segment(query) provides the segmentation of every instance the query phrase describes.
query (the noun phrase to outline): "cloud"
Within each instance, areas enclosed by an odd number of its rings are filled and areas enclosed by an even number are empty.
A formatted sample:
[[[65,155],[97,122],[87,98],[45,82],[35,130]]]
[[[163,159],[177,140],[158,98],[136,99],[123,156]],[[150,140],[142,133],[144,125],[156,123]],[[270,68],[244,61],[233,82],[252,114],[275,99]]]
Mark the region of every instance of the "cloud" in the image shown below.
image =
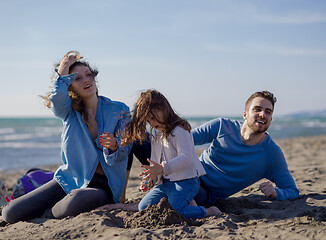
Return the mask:
[[[279,14],[260,14],[256,13],[253,17],[253,19],[258,21],[259,22],[264,24],[268,23],[269,24],[283,24],[294,25],[311,24],[322,23],[326,23],[326,15],[325,13],[313,12],[292,12],[294,13],[289,13],[281,15]]]
[[[211,8],[200,6],[194,10],[194,8],[176,12],[172,21],[175,28],[182,29],[186,27],[190,28],[194,26],[199,26],[215,24],[261,24],[293,25],[300,25],[311,24],[326,23],[326,13],[321,10],[321,8],[314,10],[315,6],[310,6],[302,7],[298,5],[296,6],[278,6],[278,4],[271,5],[269,6],[265,4],[254,4],[247,2],[228,2],[216,5],[212,4]]]
[[[220,52],[237,53],[243,53],[247,52],[247,47],[243,46],[242,47],[237,45],[238,46],[232,45],[214,44],[205,44],[203,47],[204,50],[212,52]]]
[[[296,56],[317,57],[321,57],[326,56],[326,49],[321,49],[315,48],[317,49],[299,47],[293,48],[295,47],[289,47],[272,45],[260,44],[249,44],[240,46],[230,45],[211,44],[207,44],[203,46],[204,50],[214,52],[218,52],[241,53],[257,53],[270,54],[284,56]]]
[[[253,45],[252,44],[251,49],[262,53],[268,53],[277,55],[288,56],[298,56],[315,57],[326,56],[326,49],[320,49],[304,48],[296,47],[298,48],[280,46],[262,45]]]

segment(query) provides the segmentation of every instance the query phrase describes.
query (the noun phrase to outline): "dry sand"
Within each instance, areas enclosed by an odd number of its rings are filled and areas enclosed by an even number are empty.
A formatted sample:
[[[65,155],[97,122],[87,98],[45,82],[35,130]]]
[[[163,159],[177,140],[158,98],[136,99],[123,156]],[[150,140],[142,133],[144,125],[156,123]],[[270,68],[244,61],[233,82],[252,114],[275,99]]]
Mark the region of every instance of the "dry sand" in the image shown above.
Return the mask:
[[[40,218],[25,222],[19,222],[15,224],[8,224],[0,221],[0,239],[111,239],[236,239],[326,239],[326,136],[290,139],[277,141],[283,150],[292,174],[300,191],[301,197],[295,200],[277,201],[271,201],[261,194],[258,188],[259,182],[249,187],[227,199],[218,201],[218,207],[224,212],[224,216],[217,216],[196,220],[189,220],[182,217],[173,210],[166,201],[161,201],[159,205],[153,206],[146,210],[139,212],[133,212],[122,210],[98,210],[59,220]],[[139,200],[143,195],[138,189],[139,180],[138,175],[140,171],[138,161],[135,159],[127,191],[127,199],[134,201]],[[7,173],[0,173],[0,177],[8,188],[12,188],[18,178],[24,171]],[[54,169],[53,165],[47,169]]]

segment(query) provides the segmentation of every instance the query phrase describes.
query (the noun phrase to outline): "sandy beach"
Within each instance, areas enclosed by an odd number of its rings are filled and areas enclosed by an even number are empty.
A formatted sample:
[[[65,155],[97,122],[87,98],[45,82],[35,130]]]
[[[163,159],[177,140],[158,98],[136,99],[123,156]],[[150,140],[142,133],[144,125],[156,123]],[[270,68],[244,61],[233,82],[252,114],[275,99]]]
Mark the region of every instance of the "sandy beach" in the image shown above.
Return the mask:
[[[19,222],[15,224],[10,224],[0,221],[0,239],[111,239],[242,239],[325,239],[326,231],[326,135],[321,136],[280,140],[277,142],[284,152],[291,173],[300,191],[300,198],[294,200],[278,201],[269,201],[258,189],[259,182],[247,188],[227,199],[218,201],[217,206],[224,212],[223,216],[217,216],[196,220],[188,220],[176,213],[164,200],[160,204],[140,212],[134,212],[122,210],[97,210],[81,214],[75,217],[68,217],[61,220],[40,218],[25,222]],[[127,197],[130,202],[137,202],[145,194],[137,190],[140,182],[138,175],[140,173],[139,162],[135,159],[127,189]],[[11,172],[0,172],[0,178],[10,191],[16,182],[17,178],[23,174],[26,170]],[[45,169],[54,170],[57,166],[49,166]]]

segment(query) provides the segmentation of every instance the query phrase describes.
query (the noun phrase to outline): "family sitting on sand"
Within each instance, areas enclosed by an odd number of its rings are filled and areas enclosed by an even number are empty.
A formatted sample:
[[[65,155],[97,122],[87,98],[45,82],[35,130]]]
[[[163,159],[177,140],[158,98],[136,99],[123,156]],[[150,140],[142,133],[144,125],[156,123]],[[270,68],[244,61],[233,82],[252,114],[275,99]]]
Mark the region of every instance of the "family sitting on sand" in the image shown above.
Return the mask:
[[[130,167],[130,153],[135,153],[146,170],[140,174],[142,178],[140,188],[144,191],[150,190],[140,202],[135,210],[143,210],[149,205],[157,204],[162,198],[167,198],[171,206],[178,212],[189,218],[198,218],[220,214],[220,210],[213,204],[216,199],[228,197],[254,183],[265,178],[269,180],[261,184],[259,188],[268,198],[278,200],[293,199],[299,197],[299,192],[287,167],[287,163],[281,150],[266,132],[270,125],[276,100],[272,93],[265,91],[253,93],[246,102],[243,114],[243,122],[222,118],[213,120],[193,130],[187,120],[180,117],[175,113],[168,101],[161,93],[155,90],[148,90],[141,93],[132,111],[124,104],[99,95],[95,79],[99,71],[90,66],[77,52],[68,52],[56,67],[52,91],[44,97],[48,107],[52,109],[54,115],[63,120],[62,147],[62,165],[56,170],[54,179],[33,191],[11,201],[3,208],[2,215],[3,220],[10,223],[41,217],[54,218],[62,218],[93,210],[100,207],[104,209],[120,208],[133,209],[134,205],[123,204],[126,184]],[[209,148],[198,158],[194,145],[200,145],[210,143]],[[147,122],[151,127],[148,134]]]

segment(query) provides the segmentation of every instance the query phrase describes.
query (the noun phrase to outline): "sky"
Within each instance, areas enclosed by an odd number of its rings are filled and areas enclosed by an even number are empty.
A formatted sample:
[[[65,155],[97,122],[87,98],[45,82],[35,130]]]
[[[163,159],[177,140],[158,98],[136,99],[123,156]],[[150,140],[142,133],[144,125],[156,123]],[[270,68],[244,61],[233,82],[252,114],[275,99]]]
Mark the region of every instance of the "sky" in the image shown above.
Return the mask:
[[[94,66],[99,70],[98,81],[99,93],[114,100],[121,101],[132,107],[140,92],[149,88],[158,90],[166,96],[177,113],[183,116],[242,116],[245,101],[255,91],[268,90],[274,93],[278,100],[275,106],[275,114],[282,115],[304,111],[317,111],[326,109],[326,1],[322,0],[257,0],[253,1],[233,0],[130,0],[58,0],[54,1],[34,0],[0,0],[1,13],[0,18],[0,117],[42,117],[53,116],[52,112],[44,106],[42,100],[39,96],[49,91],[53,72],[53,65],[60,60],[68,50],[77,50]]]

